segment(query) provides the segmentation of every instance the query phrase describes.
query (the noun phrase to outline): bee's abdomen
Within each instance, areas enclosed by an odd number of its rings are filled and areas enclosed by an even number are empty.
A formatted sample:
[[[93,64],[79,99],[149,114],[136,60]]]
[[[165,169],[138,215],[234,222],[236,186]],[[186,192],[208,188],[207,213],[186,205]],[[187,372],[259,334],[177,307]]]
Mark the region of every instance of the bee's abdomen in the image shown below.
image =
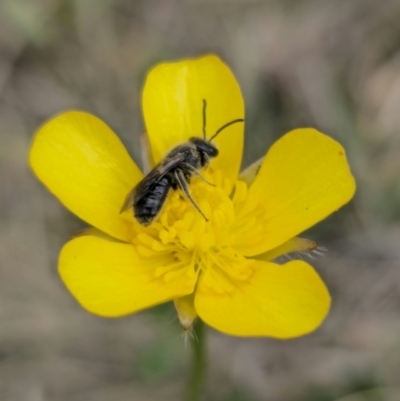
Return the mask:
[[[146,226],[151,224],[152,222],[157,216],[161,211],[169,192],[171,185],[171,180],[169,176],[164,176],[159,182],[152,184],[146,194],[136,198],[135,200],[134,207],[134,215],[139,223]]]

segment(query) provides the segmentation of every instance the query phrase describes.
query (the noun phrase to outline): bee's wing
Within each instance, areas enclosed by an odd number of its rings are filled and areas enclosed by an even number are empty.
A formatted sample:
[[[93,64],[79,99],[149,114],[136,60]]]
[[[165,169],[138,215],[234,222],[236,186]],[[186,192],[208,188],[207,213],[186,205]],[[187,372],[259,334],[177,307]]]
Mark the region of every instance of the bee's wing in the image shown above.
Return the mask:
[[[178,166],[185,158],[184,154],[180,153],[168,159],[164,160],[153,168],[127,195],[123,204],[121,208],[120,213],[122,213],[127,210],[133,207],[135,202],[139,198],[146,196],[152,185],[156,183],[166,174],[174,168]]]
[[[136,187],[130,191],[126,197],[124,202],[120,210],[120,214],[129,209],[132,207],[133,207],[134,201],[135,196],[134,196],[136,189]]]
[[[165,159],[163,162],[158,165],[158,170],[159,175],[158,179],[162,178],[163,176],[171,170],[179,165],[185,159],[185,155],[182,153],[178,153],[178,154],[174,156],[169,159]],[[150,173],[151,174],[155,169],[156,171],[157,167]]]

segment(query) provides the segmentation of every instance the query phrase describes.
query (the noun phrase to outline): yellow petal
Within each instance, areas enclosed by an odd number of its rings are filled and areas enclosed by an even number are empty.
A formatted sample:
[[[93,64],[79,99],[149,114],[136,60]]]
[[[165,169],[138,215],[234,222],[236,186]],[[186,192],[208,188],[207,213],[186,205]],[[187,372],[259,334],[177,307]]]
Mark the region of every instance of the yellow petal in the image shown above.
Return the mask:
[[[220,128],[225,124],[234,120],[244,118],[244,104],[239,85],[229,68],[217,56],[206,56],[201,58],[173,63],[160,64],[149,73],[143,91],[143,112],[154,160],[157,163],[162,159],[167,151],[194,136],[203,137],[203,99],[207,100],[206,119],[206,134],[208,139]],[[213,162],[212,166],[225,172],[226,177],[233,181],[238,176],[241,160],[243,147],[244,123],[237,123],[223,130],[214,141],[217,145],[220,153]]]
[[[90,236],[81,236],[67,243],[62,250],[59,261],[59,272],[64,283],[80,304],[91,313],[106,317],[116,317],[136,312],[155,305],[166,302],[193,292],[196,280],[196,275],[189,275],[183,268],[180,274],[160,275],[155,272],[174,261],[169,257],[148,258],[140,258],[132,245],[123,243],[105,240],[101,238]]]
[[[120,210],[127,194],[143,176],[118,138],[106,124],[96,117],[85,112],[71,111],[58,116],[49,121],[38,130],[34,139],[30,153],[30,165],[39,179],[66,207],[83,220],[110,235],[121,240],[129,240],[129,224],[120,217]]]
[[[197,317],[196,311],[194,307],[194,293],[178,299],[174,300],[174,304],[177,311],[180,323],[182,328],[186,331],[191,329]]]
[[[321,324],[328,312],[330,305],[330,296],[323,282],[313,268],[303,261],[293,261],[283,265],[278,265],[270,262],[258,261],[253,265],[254,272],[251,278],[246,280],[237,280],[229,279],[229,285],[225,287],[225,291],[213,291],[211,286],[206,281],[211,277],[201,274],[195,299],[195,308],[201,319],[214,328],[227,334],[241,336],[267,336],[284,339],[300,336],[313,331]]]
[[[318,245],[315,241],[306,239],[305,238],[295,237],[284,243],[276,248],[262,254],[253,257],[259,260],[270,261],[279,257],[283,255],[295,252],[310,252],[316,249]]]
[[[282,244],[322,220],[345,204],[353,197],[355,190],[355,182],[348,165],[343,147],[331,138],[313,129],[298,129],[288,133],[275,143],[268,152],[259,172],[249,190],[250,195],[258,197],[265,206],[266,213],[264,217],[263,232],[259,236],[263,239],[246,251],[242,250],[248,256],[265,252]]]
[[[251,185],[258,173],[264,160],[264,157],[259,159],[253,163],[240,173],[239,178],[239,180],[244,182],[249,186]]]

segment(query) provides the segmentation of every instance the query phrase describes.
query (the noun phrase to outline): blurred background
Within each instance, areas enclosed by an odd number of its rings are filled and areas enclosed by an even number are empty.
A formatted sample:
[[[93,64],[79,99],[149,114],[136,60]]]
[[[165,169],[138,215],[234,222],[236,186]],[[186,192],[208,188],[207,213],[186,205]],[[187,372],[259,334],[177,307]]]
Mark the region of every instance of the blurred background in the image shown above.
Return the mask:
[[[34,177],[27,165],[27,155],[34,130],[52,115],[72,108],[89,111],[106,121],[122,139],[133,157],[140,161],[140,133],[144,131],[141,113],[141,89],[148,69],[161,61],[191,57],[210,52],[220,55],[233,70],[242,87],[247,109],[245,166],[264,155],[271,143],[293,127],[313,126],[339,140],[347,150],[350,165],[359,185],[355,200],[305,235],[327,248],[326,255],[311,262],[326,281],[334,300],[331,313],[321,328],[309,336],[291,341],[234,338],[209,330],[209,374],[205,399],[213,401],[400,401],[400,0],[268,0],[0,0],[0,401],[113,401],[180,400],[184,391],[191,352],[185,349],[173,308],[169,305],[117,320],[100,319],[85,312],[67,292],[56,273],[58,252],[71,233],[86,226],[66,210]]]

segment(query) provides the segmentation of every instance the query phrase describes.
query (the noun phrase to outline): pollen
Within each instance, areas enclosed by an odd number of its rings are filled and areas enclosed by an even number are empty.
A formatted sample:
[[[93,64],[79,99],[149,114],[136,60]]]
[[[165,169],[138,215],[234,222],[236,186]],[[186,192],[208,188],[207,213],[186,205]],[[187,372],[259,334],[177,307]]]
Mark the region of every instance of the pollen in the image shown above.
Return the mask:
[[[229,293],[234,288],[223,278],[228,276],[235,280],[247,280],[252,273],[251,262],[235,250],[235,242],[240,232],[257,231],[258,226],[262,227],[260,206],[257,199],[250,199],[246,184],[237,180],[234,186],[218,172],[214,172],[209,169],[202,173],[207,182],[199,177],[194,177],[190,184],[191,195],[207,219],[195,209],[193,205],[185,196],[180,189],[171,192],[159,217],[148,228],[134,222],[134,229],[135,235],[132,241],[141,257],[152,259],[164,256],[169,259],[173,254],[173,262],[163,263],[154,270],[154,277],[168,281],[181,275],[204,274],[207,279],[206,288],[217,294]],[[247,241],[255,241],[254,235]]]

